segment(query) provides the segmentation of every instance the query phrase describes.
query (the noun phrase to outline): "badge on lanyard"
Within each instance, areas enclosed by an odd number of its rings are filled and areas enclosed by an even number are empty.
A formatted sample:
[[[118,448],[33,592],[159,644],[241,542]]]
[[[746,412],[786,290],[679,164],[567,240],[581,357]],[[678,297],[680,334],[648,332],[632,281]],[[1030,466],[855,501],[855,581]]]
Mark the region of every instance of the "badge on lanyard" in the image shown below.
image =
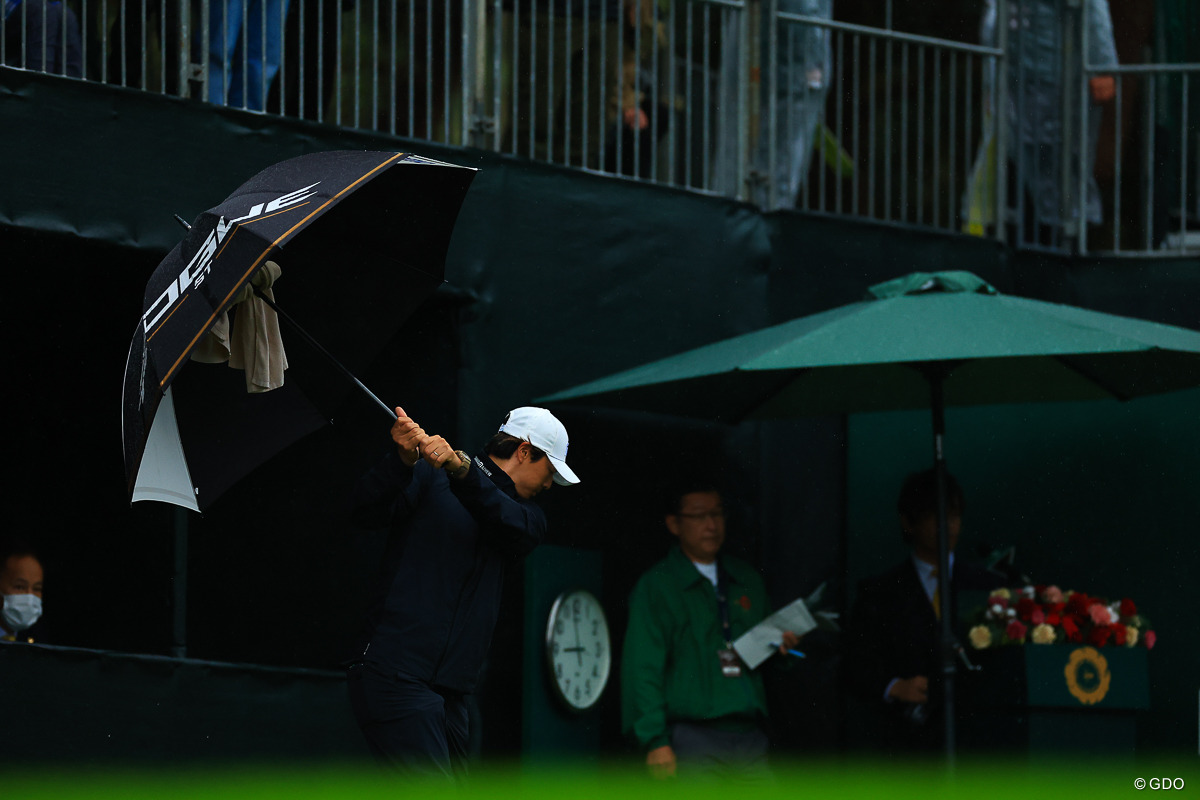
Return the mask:
[[[741,676],[741,663],[732,645],[732,631],[728,605],[726,583],[728,578],[719,570],[718,575],[718,584],[715,588],[723,636],[726,643],[726,647],[717,651],[723,676],[729,678],[736,678]]]

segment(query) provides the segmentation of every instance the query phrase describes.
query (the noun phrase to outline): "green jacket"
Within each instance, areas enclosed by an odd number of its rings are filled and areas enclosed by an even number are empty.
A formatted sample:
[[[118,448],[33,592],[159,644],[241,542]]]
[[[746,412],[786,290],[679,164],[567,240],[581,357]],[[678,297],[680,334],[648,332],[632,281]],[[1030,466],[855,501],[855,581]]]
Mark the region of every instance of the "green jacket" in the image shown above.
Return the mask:
[[[725,647],[715,589],[677,546],[640,578],[629,599],[629,616],[621,667],[623,732],[646,751],[669,743],[668,724],[679,720],[715,720],[733,727],[754,725],[768,714],[760,675],[743,667],[741,677],[730,678],[723,676],[717,652]],[[719,556],[718,565],[727,574],[730,619],[733,640],[767,616],[770,610],[764,583],[756,571],[746,563],[731,557]]]

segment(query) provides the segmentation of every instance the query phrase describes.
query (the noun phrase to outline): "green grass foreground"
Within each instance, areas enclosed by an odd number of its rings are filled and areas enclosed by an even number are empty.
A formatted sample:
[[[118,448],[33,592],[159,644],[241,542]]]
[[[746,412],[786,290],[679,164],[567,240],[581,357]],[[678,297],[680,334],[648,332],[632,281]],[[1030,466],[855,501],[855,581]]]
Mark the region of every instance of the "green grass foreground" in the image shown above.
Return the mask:
[[[640,769],[589,765],[572,768],[477,769],[468,784],[457,789],[441,783],[399,782],[366,765],[307,767],[303,766],[109,769],[97,767],[14,770],[11,764],[0,767],[0,783],[5,797],[24,800],[141,800],[299,800],[457,798],[464,800],[571,800],[593,798],[624,800],[683,798],[690,800],[728,800],[731,796],[756,798],[886,798],[890,800],[956,798],[1009,800],[1131,798],[1142,796],[1195,797],[1200,790],[1200,758],[1186,757],[1143,763],[1106,764],[1089,758],[1084,764],[1066,757],[1033,764],[1026,759],[1003,763],[960,763],[952,772],[939,765],[907,766],[868,760],[794,763],[776,770],[776,781],[769,786],[672,780],[662,783],[651,782]],[[1153,788],[1181,780],[1185,788]],[[1146,781],[1139,790],[1137,780]]]

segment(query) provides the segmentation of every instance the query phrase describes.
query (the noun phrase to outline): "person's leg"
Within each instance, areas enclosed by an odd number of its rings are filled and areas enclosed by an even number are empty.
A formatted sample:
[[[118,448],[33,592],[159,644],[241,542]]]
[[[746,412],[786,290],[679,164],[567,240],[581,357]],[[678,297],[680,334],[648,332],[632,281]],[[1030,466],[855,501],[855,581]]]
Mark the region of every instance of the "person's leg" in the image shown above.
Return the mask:
[[[385,673],[369,665],[357,665],[348,671],[348,685],[352,709],[372,754],[382,766],[412,775],[453,778],[454,771],[448,739],[445,699],[425,683]]]
[[[671,744],[677,759],[677,773],[681,779],[736,779],[753,782],[768,782],[774,780],[767,761],[769,742],[765,733],[757,729],[745,731],[725,731],[706,725],[687,723],[675,723],[670,730]]]
[[[242,24],[242,0],[212,0],[210,7],[209,29],[210,33],[208,67],[208,99],[210,103],[225,104],[229,97],[232,105],[241,105],[241,80],[239,36]],[[230,98],[235,88],[237,96],[236,104]]]
[[[459,780],[463,780],[467,776],[470,751],[469,705],[467,696],[459,694],[445,694],[445,726],[447,746],[452,769]]]
[[[282,41],[283,19],[288,7],[286,0],[249,0],[246,22],[246,107],[250,110],[265,111],[265,98],[275,77],[279,70],[282,53]]]
[[[245,76],[244,104],[247,109],[263,111],[264,50],[263,45],[264,27],[270,11],[264,7],[272,4],[267,0],[248,0],[244,25],[245,39],[243,43],[245,52],[244,72]],[[242,87],[238,86],[234,89],[240,91]]]

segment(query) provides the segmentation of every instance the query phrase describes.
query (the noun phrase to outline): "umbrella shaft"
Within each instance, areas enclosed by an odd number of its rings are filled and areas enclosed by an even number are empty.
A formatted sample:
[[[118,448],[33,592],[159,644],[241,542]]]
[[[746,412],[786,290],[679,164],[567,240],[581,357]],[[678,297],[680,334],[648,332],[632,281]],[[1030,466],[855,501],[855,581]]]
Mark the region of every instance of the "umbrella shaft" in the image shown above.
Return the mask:
[[[294,330],[307,342],[328,359],[335,368],[389,415],[395,421],[396,413],[367,387],[301,326],[256,286],[252,286],[254,293],[273,310]]]

